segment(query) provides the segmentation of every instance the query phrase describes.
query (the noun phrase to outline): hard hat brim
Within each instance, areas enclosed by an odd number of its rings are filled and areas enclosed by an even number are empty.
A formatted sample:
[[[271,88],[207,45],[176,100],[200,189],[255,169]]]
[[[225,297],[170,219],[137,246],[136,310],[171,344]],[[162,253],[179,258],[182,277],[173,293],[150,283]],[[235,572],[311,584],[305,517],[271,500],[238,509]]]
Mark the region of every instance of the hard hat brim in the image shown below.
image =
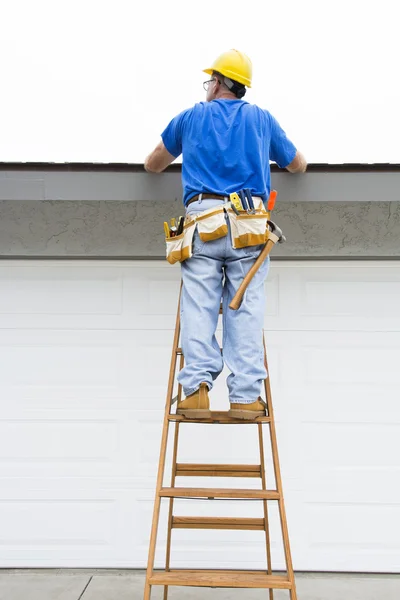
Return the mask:
[[[221,72],[224,76],[228,77],[234,81],[236,81],[249,88],[251,88],[251,84],[249,79],[242,77],[238,77],[238,75],[230,71],[224,71],[225,72]],[[215,70],[216,72],[216,69],[210,68],[208,69],[204,69],[203,72],[208,73],[206,74],[212,75]]]

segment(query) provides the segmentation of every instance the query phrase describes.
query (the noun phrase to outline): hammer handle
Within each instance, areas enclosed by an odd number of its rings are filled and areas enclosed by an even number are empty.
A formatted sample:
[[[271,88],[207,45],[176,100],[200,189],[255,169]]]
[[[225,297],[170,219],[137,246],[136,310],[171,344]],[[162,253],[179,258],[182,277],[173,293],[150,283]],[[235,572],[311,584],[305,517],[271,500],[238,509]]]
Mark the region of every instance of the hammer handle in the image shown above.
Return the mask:
[[[243,296],[247,288],[255,274],[265,260],[269,254],[272,248],[275,244],[275,241],[269,239],[266,243],[263,249],[260,253],[255,262],[249,271],[244,278],[229,306],[232,310],[238,310],[241,304]]]

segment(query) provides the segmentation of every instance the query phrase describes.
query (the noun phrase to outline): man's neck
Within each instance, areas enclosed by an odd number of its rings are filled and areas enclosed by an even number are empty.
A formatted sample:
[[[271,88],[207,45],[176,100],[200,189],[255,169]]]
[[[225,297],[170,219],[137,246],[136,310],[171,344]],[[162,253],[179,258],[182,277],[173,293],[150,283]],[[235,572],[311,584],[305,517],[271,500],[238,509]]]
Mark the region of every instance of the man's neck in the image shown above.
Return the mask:
[[[217,95],[215,99],[229,99],[236,100],[237,98],[233,93],[229,92],[221,92],[221,93]]]

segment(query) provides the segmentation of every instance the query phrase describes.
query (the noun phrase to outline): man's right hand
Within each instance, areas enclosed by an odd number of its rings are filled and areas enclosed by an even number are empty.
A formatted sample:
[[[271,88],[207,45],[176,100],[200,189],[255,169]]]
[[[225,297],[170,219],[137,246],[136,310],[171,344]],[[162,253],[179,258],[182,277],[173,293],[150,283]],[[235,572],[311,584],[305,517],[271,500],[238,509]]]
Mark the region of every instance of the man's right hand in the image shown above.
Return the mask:
[[[286,168],[289,172],[294,173],[302,173],[306,172],[307,166],[307,162],[304,156],[298,151],[297,151],[294,159],[293,160]]]

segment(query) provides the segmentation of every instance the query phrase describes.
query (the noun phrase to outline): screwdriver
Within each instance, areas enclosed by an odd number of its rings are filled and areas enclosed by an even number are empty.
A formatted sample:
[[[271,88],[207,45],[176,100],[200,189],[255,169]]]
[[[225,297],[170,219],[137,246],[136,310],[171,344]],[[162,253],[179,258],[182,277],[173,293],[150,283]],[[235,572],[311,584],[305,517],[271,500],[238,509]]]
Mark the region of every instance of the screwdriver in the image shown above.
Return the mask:
[[[270,194],[267,205],[267,209],[268,211],[272,211],[275,205],[276,200],[278,193],[276,190],[272,190],[270,193]]]
[[[183,216],[180,216],[179,218],[177,231],[176,234],[177,236],[180,235],[183,231],[184,224],[184,220]]]
[[[176,220],[175,218],[171,218],[170,233],[170,237],[175,237],[177,234]]]

